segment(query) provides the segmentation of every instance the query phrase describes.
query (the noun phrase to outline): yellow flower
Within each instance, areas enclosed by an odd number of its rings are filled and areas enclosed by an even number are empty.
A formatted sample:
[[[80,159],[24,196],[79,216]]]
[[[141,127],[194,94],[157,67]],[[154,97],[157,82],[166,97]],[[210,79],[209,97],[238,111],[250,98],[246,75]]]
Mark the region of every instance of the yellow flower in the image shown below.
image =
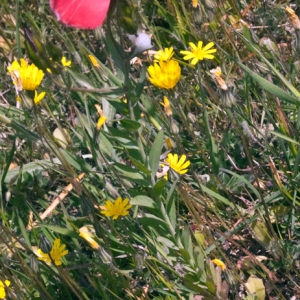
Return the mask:
[[[71,60],[67,61],[66,57],[64,55],[61,60],[62,65],[65,67],[70,67],[72,63],[72,61]]]
[[[287,5],[286,9],[285,9],[287,14],[291,21],[294,28],[300,30],[300,21],[297,15],[296,15],[294,10],[288,6]]]
[[[86,240],[93,249],[98,250],[100,248],[99,244],[92,238],[95,236],[95,232],[94,228],[90,225],[88,225],[80,228],[79,231],[80,232],[79,236]]]
[[[112,219],[114,220],[118,218],[120,216],[124,216],[128,215],[129,212],[128,211],[132,206],[133,205],[129,204],[128,205],[129,199],[127,198],[123,200],[122,199],[121,197],[118,197],[114,202],[107,200],[104,206],[105,210],[102,210],[101,213],[108,217],[113,217]]]
[[[61,259],[64,256],[68,253],[68,250],[65,250],[66,246],[65,244],[60,245],[60,239],[56,238],[58,239],[55,239],[53,246],[50,252],[50,254],[46,254],[40,249],[37,250],[38,255],[39,255],[38,259],[41,260],[45,261],[46,263],[50,263],[54,262],[56,266],[58,266],[62,264]]]
[[[100,66],[98,62],[94,56],[92,55],[88,55],[89,58],[94,67],[99,68]]]
[[[97,123],[97,130],[100,130],[102,126],[103,126],[107,119],[103,114],[99,119]]]
[[[182,155],[179,160],[179,158],[177,154],[172,155],[174,154],[169,153],[166,159],[166,162],[169,163],[170,168],[171,168],[175,171],[180,174],[185,174],[188,170],[189,164],[190,166],[190,162],[188,159],[186,162],[186,155]]]
[[[181,69],[178,62],[174,60],[168,60],[170,61],[162,62],[164,61],[159,61],[159,63],[155,62],[154,65],[152,65],[148,67],[149,79],[152,84],[160,88],[167,89],[173,89],[179,80],[181,75]]]
[[[172,143],[170,138],[167,137],[165,141],[166,143],[166,145],[168,149],[172,149],[173,147]]]
[[[156,60],[157,61],[169,61],[172,57],[174,54],[174,52],[173,47],[169,47],[171,48],[166,48],[163,50],[159,50],[154,56],[154,57]]]
[[[15,85],[17,89],[17,91],[25,90],[29,90],[33,91],[37,89],[37,88],[41,83],[42,80],[44,76],[44,72],[36,67],[33,63],[29,65],[24,59],[20,59],[20,65],[15,59],[11,65],[7,67],[8,73],[12,76],[13,82]]]
[[[0,280],[0,299],[4,299],[6,298],[6,294],[5,287],[6,287],[10,286],[11,282],[9,280],[5,280],[4,282]]]
[[[209,43],[204,47],[202,49],[203,43],[202,41],[199,41],[197,47],[194,43],[190,42],[189,44],[191,48],[192,51],[180,51],[181,54],[185,55],[183,59],[186,60],[192,59],[191,63],[192,65],[196,65],[199,60],[208,59],[214,59],[214,55],[211,54],[214,53],[218,50],[216,49],[211,49],[214,45],[213,41]]]
[[[165,96],[164,97],[164,102],[160,102],[160,104],[164,106],[164,110],[167,116],[172,116],[172,108],[171,108],[169,99]]]
[[[39,95],[35,89],[34,103],[37,105],[39,104],[46,94],[46,92],[41,92]]]
[[[213,263],[221,268],[222,271],[225,271],[226,270],[226,266],[222,261],[218,259],[216,259],[212,260]]]
[[[96,128],[98,129],[96,130],[100,130],[102,126],[103,126],[107,119],[106,116],[104,116],[103,112],[100,106],[101,105],[95,104],[95,109],[96,107],[98,114],[99,112],[100,118],[98,120]]]
[[[195,9],[198,5],[198,0],[192,0],[192,5]]]

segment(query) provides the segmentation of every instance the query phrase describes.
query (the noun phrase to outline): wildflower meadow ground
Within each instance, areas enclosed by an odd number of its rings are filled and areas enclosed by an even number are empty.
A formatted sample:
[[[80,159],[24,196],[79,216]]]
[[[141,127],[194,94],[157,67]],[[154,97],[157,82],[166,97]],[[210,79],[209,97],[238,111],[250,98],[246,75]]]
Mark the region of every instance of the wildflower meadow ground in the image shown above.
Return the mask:
[[[300,299],[300,228],[300,180],[299,175],[300,153],[300,6],[296,1],[137,0],[73,0],[3,1],[0,6],[0,75],[0,299],[123,299],[185,299],[190,300],[209,299]]]

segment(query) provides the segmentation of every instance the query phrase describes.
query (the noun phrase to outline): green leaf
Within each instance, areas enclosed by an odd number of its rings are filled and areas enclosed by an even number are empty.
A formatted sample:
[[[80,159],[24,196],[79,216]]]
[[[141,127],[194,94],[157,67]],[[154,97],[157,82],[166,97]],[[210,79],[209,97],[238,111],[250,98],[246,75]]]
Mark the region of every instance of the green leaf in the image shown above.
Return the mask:
[[[190,261],[193,257],[193,246],[191,238],[190,228],[187,226],[185,226],[183,232],[182,230],[182,234],[181,238],[184,248],[184,250],[188,252],[190,257]]]
[[[151,171],[147,169],[144,165],[137,160],[131,156],[129,156],[129,158],[134,166],[139,170],[145,174],[148,175],[152,174],[151,173]]]
[[[16,130],[16,135],[29,140],[30,141],[35,141],[39,140],[39,136],[29,130],[24,127],[24,125],[20,124],[17,122],[6,117],[5,115],[1,114],[0,115],[0,122],[2,122]]]
[[[148,184],[144,177],[139,171],[128,166],[124,165],[120,163],[114,163],[113,166],[114,169],[119,172],[119,175],[127,179],[144,185],[148,186]]]
[[[68,163],[76,169],[80,171],[89,171],[91,170],[91,166],[87,163],[86,164],[85,160],[68,152],[68,151],[61,149],[60,150],[64,157],[68,162]]]
[[[40,227],[44,227],[53,231],[60,234],[74,238],[79,239],[79,233],[76,233],[75,231],[65,228],[61,228],[63,227],[53,225],[45,224],[39,224]]]
[[[121,119],[120,122],[125,129],[129,131],[136,131],[140,128],[141,124],[138,122],[133,120],[127,119]]]
[[[219,194],[208,188],[204,185],[200,184],[200,186],[203,191],[204,192],[213,197],[219,200],[226,205],[227,205],[233,209],[235,209],[235,208],[234,204],[224,197]],[[194,198],[198,203],[199,200],[195,198]]]
[[[253,192],[260,201],[261,199],[261,197],[259,193],[255,187],[247,180],[244,177],[237,174],[229,170],[225,169],[221,168],[223,169],[220,169],[220,170],[233,176],[234,177],[235,177],[246,184]]]
[[[146,226],[152,227],[157,229],[158,228],[163,229],[163,231],[165,231],[167,226],[165,221],[158,217],[152,214],[145,213],[145,217],[140,218],[139,221],[142,224]]]
[[[176,219],[177,221],[176,215],[175,198],[176,197],[168,197],[168,199],[166,207],[166,211],[173,228],[177,227],[176,226]]]
[[[253,295],[255,295],[258,300],[264,300],[266,296],[265,287],[262,279],[255,276],[256,275],[251,275],[245,284],[246,288],[247,286],[248,294],[255,296]]]
[[[152,145],[149,155],[149,162],[150,168],[152,172],[152,176],[155,176],[159,166],[160,157],[162,149],[162,147],[164,139],[164,134],[163,130],[160,130],[155,139]]]
[[[162,193],[164,189],[165,185],[167,181],[163,179],[164,180],[160,180],[155,184],[154,189],[155,198],[156,196],[157,198],[160,197],[160,196]]]
[[[300,99],[287,93],[281,88],[262,77],[250,69],[240,62],[236,61],[237,64],[255,80],[262,88],[281,99],[285,100],[288,102],[299,106],[300,104]]]
[[[113,139],[119,142],[120,145],[127,149],[134,149],[139,150],[139,149],[136,142],[131,138],[128,136],[128,132],[127,132],[110,127],[109,128],[110,133],[111,131],[111,135],[106,137],[109,139]]]
[[[86,88],[87,89],[95,89],[95,86],[91,85],[91,80],[86,76],[84,74],[75,72],[69,69],[68,72],[76,83],[82,87]]]
[[[149,207],[154,208],[154,201],[149,197],[141,195],[137,196],[130,200],[130,204],[135,205]]]
[[[13,178],[18,176],[20,172],[20,168],[22,169],[22,173],[26,173],[27,172],[31,174],[32,174],[37,170],[48,170],[56,165],[53,164],[59,164],[60,166],[61,162],[56,158],[52,160],[48,160],[50,159],[35,161],[24,165],[21,167],[17,167],[13,169],[8,171],[5,177],[4,181],[5,183],[9,183]]]
[[[178,250],[180,249],[170,240],[164,237],[160,236],[158,238],[157,236],[157,241],[158,241],[162,243],[167,247],[171,249]]]
[[[268,131],[269,133],[274,135],[287,141],[294,144],[299,145],[300,145],[298,142],[293,139],[290,138],[284,135],[274,131]]]
[[[145,65],[143,65],[141,70],[140,75],[139,82],[136,84],[135,93],[136,98],[139,99],[141,94],[142,94],[144,87],[146,79],[146,69]]]

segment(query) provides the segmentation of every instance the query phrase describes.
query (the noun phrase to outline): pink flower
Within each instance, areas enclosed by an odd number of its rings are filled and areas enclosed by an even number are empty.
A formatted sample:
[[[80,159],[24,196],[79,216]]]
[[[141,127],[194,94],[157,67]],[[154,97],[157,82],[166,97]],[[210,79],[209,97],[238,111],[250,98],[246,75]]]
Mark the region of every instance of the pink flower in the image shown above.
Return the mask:
[[[110,0],[50,0],[50,7],[53,12],[56,16],[58,20],[66,25],[77,28],[84,29],[94,29],[102,24],[107,14],[108,9],[110,4]]]

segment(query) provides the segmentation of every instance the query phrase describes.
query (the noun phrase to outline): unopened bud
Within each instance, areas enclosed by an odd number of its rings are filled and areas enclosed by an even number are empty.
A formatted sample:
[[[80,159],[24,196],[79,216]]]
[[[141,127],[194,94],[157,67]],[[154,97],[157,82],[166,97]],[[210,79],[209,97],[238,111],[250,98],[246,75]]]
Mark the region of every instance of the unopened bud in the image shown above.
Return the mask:
[[[233,106],[236,102],[236,99],[232,93],[228,90],[226,92],[225,90],[223,94],[222,92],[222,103],[225,107],[229,107],[229,108]]]
[[[105,251],[103,247],[102,246],[99,250],[100,255],[103,263],[106,264],[110,264],[112,263],[112,259],[110,255]]]
[[[136,266],[137,269],[139,270],[143,268],[144,266],[144,257],[140,254],[136,254],[134,257],[135,262]]]
[[[179,132],[179,128],[177,124],[176,123],[172,117],[171,122],[171,131],[172,133],[177,135]]]
[[[191,123],[195,123],[197,121],[197,117],[193,114],[189,112],[187,116],[189,120]]]

